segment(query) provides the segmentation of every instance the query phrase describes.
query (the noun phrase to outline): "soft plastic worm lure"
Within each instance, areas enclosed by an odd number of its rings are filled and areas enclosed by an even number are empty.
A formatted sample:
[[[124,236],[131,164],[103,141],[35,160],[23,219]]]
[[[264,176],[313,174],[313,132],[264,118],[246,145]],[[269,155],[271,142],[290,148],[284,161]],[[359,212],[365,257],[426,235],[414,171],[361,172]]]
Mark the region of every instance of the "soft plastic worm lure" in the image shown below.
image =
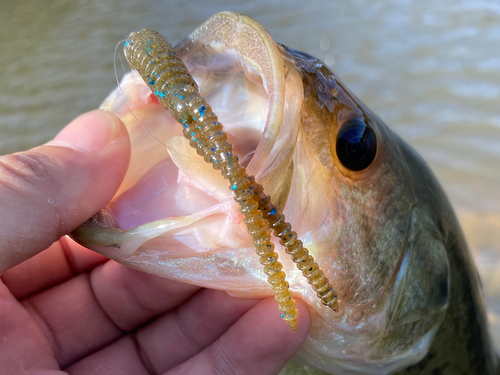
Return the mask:
[[[125,54],[131,68],[137,70],[159,100],[162,106],[171,112],[173,116],[183,127],[183,133],[197,153],[202,156],[230,182],[230,188],[235,192],[235,199],[240,205],[240,209],[262,264],[282,313],[282,318],[296,331],[298,312],[276,252],[271,241],[269,225],[288,253],[316,292],[323,304],[337,310],[337,297],[331,285],[289,224],[264,192],[262,186],[255,181],[254,177],[247,174],[245,168],[241,166],[231,144],[227,140],[227,136],[212,109],[200,95],[196,84],[182,61],[178,58],[169,42],[158,32],[148,29],[132,32],[125,44]]]

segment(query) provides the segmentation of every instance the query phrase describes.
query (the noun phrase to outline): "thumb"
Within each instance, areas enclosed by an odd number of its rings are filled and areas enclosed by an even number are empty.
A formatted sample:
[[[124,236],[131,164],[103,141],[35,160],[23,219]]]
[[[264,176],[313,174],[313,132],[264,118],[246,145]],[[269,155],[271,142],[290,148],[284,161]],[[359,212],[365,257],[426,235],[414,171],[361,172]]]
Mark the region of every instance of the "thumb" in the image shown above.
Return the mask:
[[[0,157],[0,274],[48,247],[63,235],[73,230],[109,202],[118,188],[126,172],[130,157],[130,142],[124,125],[113,113],[97,110],[80,116],[70,124],[51,142],[28,151]]]

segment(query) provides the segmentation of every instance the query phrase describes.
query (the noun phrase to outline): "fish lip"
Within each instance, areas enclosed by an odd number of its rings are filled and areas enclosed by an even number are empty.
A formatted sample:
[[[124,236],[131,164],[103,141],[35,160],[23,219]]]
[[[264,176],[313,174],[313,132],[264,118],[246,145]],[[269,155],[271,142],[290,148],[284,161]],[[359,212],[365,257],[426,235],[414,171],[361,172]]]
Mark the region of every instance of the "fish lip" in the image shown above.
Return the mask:
[[[262,25],[249,17],[235,12],[221,12],[208,19],[189,36],[174,47],[177,55],[186,62],[185,57],[195,49],[211,47],[215,50],[233,50],[250,66],[257,70],[261,75],[264,87],[267,92],[269,105],[266,123],[262,136],[253,156],[248,165],[247,170],[249,174],[256,174],[263,166],[274,145],[283,121],[285,98],[285,71],[283,58],[275,41]]]

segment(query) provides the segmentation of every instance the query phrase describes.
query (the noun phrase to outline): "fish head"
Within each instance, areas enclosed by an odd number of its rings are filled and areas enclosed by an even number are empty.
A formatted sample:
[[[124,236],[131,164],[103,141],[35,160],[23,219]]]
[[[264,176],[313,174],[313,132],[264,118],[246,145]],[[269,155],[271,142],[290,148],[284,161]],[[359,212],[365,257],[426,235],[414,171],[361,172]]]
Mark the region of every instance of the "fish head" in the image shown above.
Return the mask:
[[[175,48],[199,86],[200,91],[218,116],[241,162],[283,213],[338,293],[339,311],[334,311],[322,305],[305,279],[276,240],[276,247],[294,295],[309,304],[313,318],[312,330],[298,356],[301,361],[332,373],[387,374],[419,361],[426,353],[446,310],[448,302],[449,276],[444,234],[439,224],[444,211],[443,194],[433,175],[419,156],[348,90],[332,72],[316,58],[276,43],[262,26],[250,18],[226,11],[213,16]],[[241,297],[271,296],[271,290],[226,180],[197,154],[182,135],[182,127],[159,104],[158,100],[136,72],[129,72],[100,107],[114,112],[126,124],[131,138],[132,158],[128,172],[118,192],[109,204],[72,234],[73,238],[87,247],[131,267],[160,276],[211,288],[220,289]]]

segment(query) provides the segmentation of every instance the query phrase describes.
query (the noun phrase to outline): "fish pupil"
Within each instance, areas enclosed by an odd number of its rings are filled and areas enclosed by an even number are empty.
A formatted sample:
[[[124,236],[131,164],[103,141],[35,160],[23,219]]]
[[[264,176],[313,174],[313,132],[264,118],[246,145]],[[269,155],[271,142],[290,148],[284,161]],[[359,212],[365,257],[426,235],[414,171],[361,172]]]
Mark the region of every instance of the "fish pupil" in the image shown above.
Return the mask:
[[[370,166],[374,159],[376,154],[377,144],[374,130],[362,119],[355,118],[347,121],[341,126],[337,136],[336,149],[337,157],[344,167],[354,171],[359,171],[365,169]]]

